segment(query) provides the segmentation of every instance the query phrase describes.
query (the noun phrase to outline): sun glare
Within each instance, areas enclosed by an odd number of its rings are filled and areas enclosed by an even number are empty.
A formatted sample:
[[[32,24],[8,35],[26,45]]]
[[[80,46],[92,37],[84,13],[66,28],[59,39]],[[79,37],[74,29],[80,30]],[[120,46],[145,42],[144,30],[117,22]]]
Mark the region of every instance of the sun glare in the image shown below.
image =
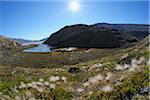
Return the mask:
[[[70,7],[68,7],[69,9],[70,10],[73,12],[79,12],[80,8],[80,3],[76,0],[72,0],[73,1],[70,1],[68,6]]]

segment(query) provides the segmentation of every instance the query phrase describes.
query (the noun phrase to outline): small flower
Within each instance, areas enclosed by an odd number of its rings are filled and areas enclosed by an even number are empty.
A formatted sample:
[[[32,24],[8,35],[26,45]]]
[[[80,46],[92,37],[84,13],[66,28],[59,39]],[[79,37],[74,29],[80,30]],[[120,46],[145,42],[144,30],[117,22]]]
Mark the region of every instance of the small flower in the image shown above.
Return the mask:
[[[45,81],[44,84],[45,86],[49,86],[49,82],[47,81]]]
[[[83,83],[84,88],[85,87],[87,87],[91,84],[88,82],[87,82]]]
[[[35,89],[39,92],[44,92],[45,89],[42,87],[38,87]]]
[[[28,98],[32,96],[32,93],[30,91],[26,91],[25,93],[25,97]]]
[[[18,93],[19,93],[19,90],[17,90],[17,86],[15,86],[12,90],[13,92]]]
[[[137,64],[142,64],[145,60],[145,58],[144,57],[140,57],[138,61],[137,60]]]
[[[113,74],[110,72],[108,72],[106,78],[105,76],[105,80],[110,80]]]
[[[120,71],[121,69],[121,71],[125,69],[120,65],[118,63],[115,68],[115,70]]]
[[[23,82],[22,81],[19,87],[19,89],[21,89],[26,88],[26,84]]]
[[[136,70],[134,69],[136,68],[132,67],[130,69],[129,67],[129,72],[134,72]]]
[[[41,86],[43,86],[43,83],[41,82],[36,82],[36,85]]]
[[[53,83],[52,82],[49,86],[50,88],[55,89],[56,85]]]
[[[31,97],[27,100],[36,100],[36,98],[32,97]]]
[[[147,64],[149,67],[150,65],[150,59],[148,59]]]
[[[131,61],[131,65],[136,64],[137,64],[137,60],[136,59],[132,59]]]
[[[3,95],[3,96],[5,99],[3,100],[11,100],[9,95]]]
[[[15,100],[21,100],[21,97],[19,96],[15,96]]]
[[[100,89],[105,92],[109,92],[113,90],[113,88],[109,85],[107,85],[102,88]]]
[[[0,92],[0,96],[4,93]]]
[[[66,83],[67,82],[67,78],[63,76],[60,78]]]
[[[84,92],[84,89],[82,88],[77,88],[76,91],[80,93]]]
[[[104,78],[101,74],[97,74],[97,75],[93,77],[98,81],[105,79]]]
[[[123,67],[125,69],[127,69],[131,67],[130,65],[126,64],[124,64]]]
[[[126,54],[125,54],[122,56],[120,57],[123,59],[127,58],[129,55],[127,52]]]
[[[134,49],[135,53],[136,52],[140,51],[138,49]]]
[[[32,87],[32,83],[28,83],[27,86],[28,88]]]
[[[55,82],[60,80],[60,77],[58,76],[51,76],[49,79],[50,82]]]
[[[90,77],[92,78],[89,78],[89,82],[92,83],[97,83],[97,79],[94,78],[94,77]]]
[[[39,79],[39,82],[43,82],[45,80],[43,79]]]

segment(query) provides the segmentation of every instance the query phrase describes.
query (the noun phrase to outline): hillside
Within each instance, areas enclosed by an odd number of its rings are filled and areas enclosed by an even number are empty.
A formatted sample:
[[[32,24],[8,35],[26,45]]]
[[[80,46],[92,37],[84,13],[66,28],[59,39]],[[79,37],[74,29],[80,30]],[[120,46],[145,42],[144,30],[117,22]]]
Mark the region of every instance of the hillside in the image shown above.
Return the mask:
[[[148,92],[149,88],[148,83],[149,83],[148,79],[149,77],[148,72],[149,60],[148,62],[149,56],[149,49],[148,51],[149,40],[148,42],[149,37],[147,37],[141,41],[137,42],[134,46],[126,48],[100,49],[93,48],[87,49],[78,49],[74,51],[70,52],[65,52],[55,51],[44,53],[27,53],[20,51],[13,52],[5,65],[4,66],[0,65],[0,82],[0,99],[11,99],[15,100],[22,99],[35,99],[58,100],[79,100],[83,99],[90,100],[98,100],[102,98],[105,99],[117,100],[118,98],[121,100],[137,100],[135,99],[144,100],[148,100]],[[72,68],[79,68],[79,71],[72,72],[68,71]],[[13,49],[14,51],[17,49]]]
[[[114,29],[118,30],[124,33],[128,33],[132,35],[133,36],[138,37],[136,38],[142,39],[146,37],[149,33],[149,30],[150,26],[149,25],[139,24],[116,24],[102,23],[98,23],[93,25],[97,27],[102,27]]]
[[[96,25],[85,25],[79,24],[77,25],[67,26],[61,29],[55,33],[50,36],[44,43],[52,46],[61,47],[75,47],[90,48],[94,47],[95,48],[114,48],[126,45],[127,43],[131,43],[130,44],[138,41],[138,39],[132,35],[128,34],[129,33],[124,33],[117,30],[103,27],[100,27]]]

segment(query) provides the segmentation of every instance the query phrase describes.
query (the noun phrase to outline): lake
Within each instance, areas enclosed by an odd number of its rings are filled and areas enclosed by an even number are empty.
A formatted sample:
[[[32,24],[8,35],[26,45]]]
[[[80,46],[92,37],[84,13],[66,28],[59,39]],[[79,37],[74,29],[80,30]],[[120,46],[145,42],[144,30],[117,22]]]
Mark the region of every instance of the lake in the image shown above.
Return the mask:
[[[24,49],[23,52],[51,52],[53,48],[53,47],[46,44],[40,44],[37,46],[32,48]]]

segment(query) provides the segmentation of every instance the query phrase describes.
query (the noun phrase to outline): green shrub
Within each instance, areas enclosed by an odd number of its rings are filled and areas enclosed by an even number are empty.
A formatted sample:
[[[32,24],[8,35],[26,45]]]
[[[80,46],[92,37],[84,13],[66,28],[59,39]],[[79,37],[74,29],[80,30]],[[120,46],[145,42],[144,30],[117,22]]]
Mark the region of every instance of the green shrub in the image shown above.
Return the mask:
[[[53,100],[72,100],[73,96],[73,93],[64,89],[63,87],[58,87],[52,91],[53,97],[52,96]]]

